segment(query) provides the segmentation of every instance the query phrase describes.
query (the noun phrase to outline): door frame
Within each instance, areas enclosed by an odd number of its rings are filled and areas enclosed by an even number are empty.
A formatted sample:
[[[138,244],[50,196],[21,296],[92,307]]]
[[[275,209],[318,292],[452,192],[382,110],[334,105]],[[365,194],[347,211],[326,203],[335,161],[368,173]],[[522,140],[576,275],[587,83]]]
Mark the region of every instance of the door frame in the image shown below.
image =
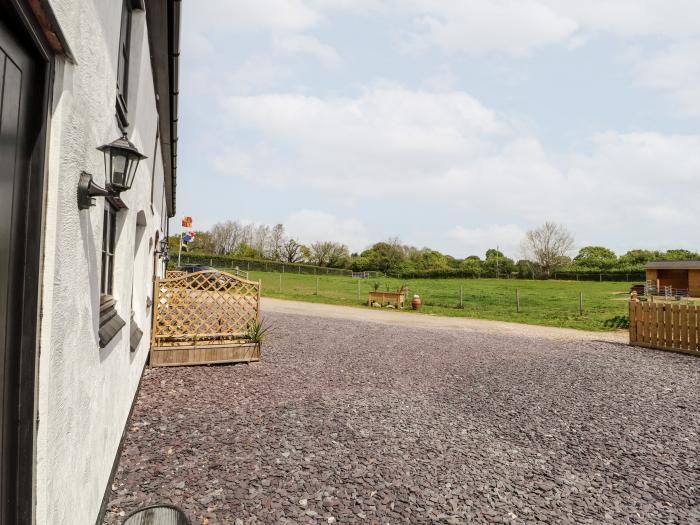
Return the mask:
[[[43,75],[42,106],[38,109],[40,125],[35,147],[30,160],[28,190],[25,196],[25,215],[26,233],[23,253],[19,250],[14,255],[15,260],[19,259],[26,264],[20,292],[21,310],[16,319],[20,328],[21,336],[18,378],[18,432],[16,445],[10,444],[9,452],[16,455],[16,491],[5,501],[0,501],[4,508],[3,516],[15,517],[14,524],[33,524],[36,498],[35,487],[36,427],[38,423],[36,400],[36,393],[38,381],[38,368],[40,309],[44,252],[43,239],[45,215],[46,179],[48,156],[48,134],[55,62],[53,50],[45,36],[50,21],[44,20],[40,23],[28,3],[20,0],[0,0],[0,7],[10,14],[10,19],[6,22],[30,54],[34,55],[37,61],[37,71]],[[0,525],[9,525],[9,521],[3,521]]]

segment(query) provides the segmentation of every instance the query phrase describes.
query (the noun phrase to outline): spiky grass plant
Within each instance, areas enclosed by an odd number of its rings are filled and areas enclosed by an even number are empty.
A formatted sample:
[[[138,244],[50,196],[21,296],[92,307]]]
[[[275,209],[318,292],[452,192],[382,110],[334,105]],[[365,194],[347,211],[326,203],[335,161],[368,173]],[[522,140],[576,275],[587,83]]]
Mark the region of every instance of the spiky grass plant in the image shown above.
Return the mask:
[[[269,335],[270,327],[265,321],[264,319],[254,319],[248,326],[246,334],[246,338],[252,342],[257,344],[261,344],[267,337]]]

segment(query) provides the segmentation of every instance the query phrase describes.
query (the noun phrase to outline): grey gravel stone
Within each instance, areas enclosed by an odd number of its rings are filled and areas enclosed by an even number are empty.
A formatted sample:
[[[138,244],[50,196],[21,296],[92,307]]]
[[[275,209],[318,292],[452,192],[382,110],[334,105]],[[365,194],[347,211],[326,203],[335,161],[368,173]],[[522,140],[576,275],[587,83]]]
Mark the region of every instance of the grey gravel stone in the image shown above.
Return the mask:
[[[344,320],[276,314],[268,316],[273,329],[259,366],[248,365],[152,369],[146,373],[128,432],[104,523],[117,524],[124,513],[154,502],[172,502],[186,511],[194,523],[319,523],[332,515],[338,523],[694,523],[700,522],[700,479],[697,459],[700,440],[700,359],[607,343],[559,341],[461,331],[418,329]]]

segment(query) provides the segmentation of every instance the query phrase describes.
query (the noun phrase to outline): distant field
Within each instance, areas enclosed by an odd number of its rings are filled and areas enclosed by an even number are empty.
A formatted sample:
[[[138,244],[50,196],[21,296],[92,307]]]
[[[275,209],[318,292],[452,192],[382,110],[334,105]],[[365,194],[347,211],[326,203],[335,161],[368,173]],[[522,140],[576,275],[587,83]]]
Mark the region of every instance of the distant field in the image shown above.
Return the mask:
[[[422,312],[428,314],[458,317],[467,317],[599,331],[613,330],[626,327],[628,291],[631,283],[615,282],[540,281],[483,279],[432,279],[400,280],[391,278],[371,279],[354,279],[350,277],[318,276],[318,295],[316,295],[317,277],[312,275],[300,275],[292,273],[250,272],[251,279],[263,281],[262,296],[305,301],[367,307],[367,293],[374,288],[374,283],[379,283],[379,290],[396,290],[403,284],[408,284],[407,308],[414,293],[420,295],[424,305]],[[584,314],[579,314],[579,292],[583,292]],[[520,313],[516,313],[516,288],[520,293]],[[460,308],[460,286],[463,290],[462,308]]]

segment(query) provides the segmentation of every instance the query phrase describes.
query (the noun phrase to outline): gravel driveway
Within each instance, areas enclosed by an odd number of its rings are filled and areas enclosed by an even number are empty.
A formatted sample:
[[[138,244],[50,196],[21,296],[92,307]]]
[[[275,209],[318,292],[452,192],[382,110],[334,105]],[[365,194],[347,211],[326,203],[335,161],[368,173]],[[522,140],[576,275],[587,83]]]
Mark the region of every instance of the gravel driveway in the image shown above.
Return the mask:
[[[149,370],[145,376],[121,460],[105,523],[117,523],[119,513],[156,501],[180,504],[196,524],[301,523],[656,523],[700,522],[700,359],[596,341],[565,341],[449,330],[419,329],[365,322],[274,313],[266,316],[274,327],[260,364]]]

